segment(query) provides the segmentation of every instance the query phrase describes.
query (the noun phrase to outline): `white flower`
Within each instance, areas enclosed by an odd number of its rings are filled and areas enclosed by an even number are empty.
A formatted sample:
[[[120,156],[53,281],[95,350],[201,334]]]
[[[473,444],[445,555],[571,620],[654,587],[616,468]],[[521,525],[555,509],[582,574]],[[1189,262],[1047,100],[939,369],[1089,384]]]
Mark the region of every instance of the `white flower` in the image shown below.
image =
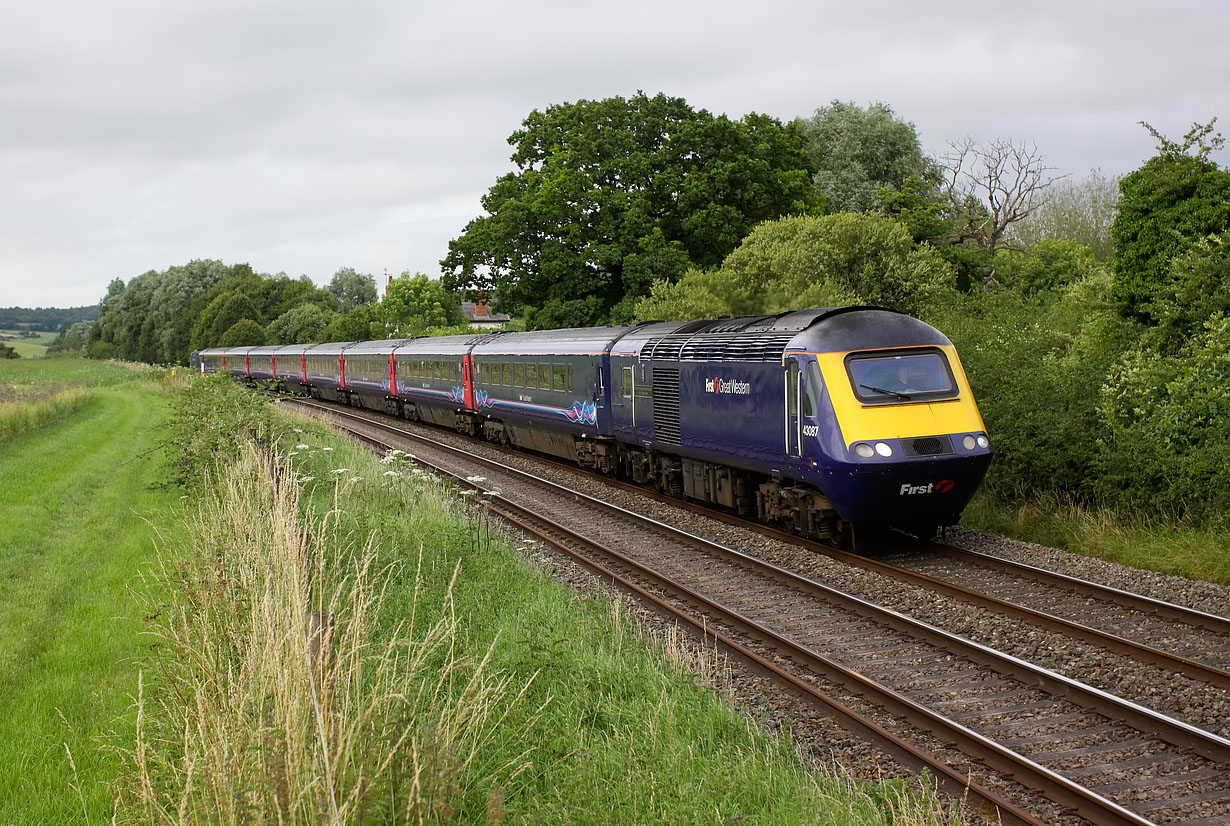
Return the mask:
[[[301,484],[313,481],[316,477],[309,475],[305,476],[296,476],[296,480]]]
[[[380,461],[383,464],[390,464],[396,461],[396,457],[391,453],[381,458]]]
[[[338,475],[349,472],[349,468],[338,468],[331,471],[333,474]]]
[[[322,450],[327,451],[331,451],[334,449],[331,447],[325,446],[327,447],[323,447]]]
[[[293,428],[293,432],[301,434],[305,431],[299,428]]]
[[[481,482],[486,481],[486,478],[481,476],[470,476],[466,477],[466,481],[471,482]]]
[[[476,491],[474,490],[469,489],[465,490],[459,491],[459,495],[464,496],[470,496],[475,495]]]
[[[400,477],[400,474],[396,471],[391,470],[383,472],[383,475],[387,477]]]
[[[302,443],[295,446],[297,450],[303,450],[310,449],[310,445]]]
[[[354,483],[363,481],[361,477],[354,476],[356,477],[350,477],[350,482]]]
[[[298,455],[298,451],[292,451],[287,454],[287,458],[292,457]]]
[[[496,490],[488,490],[483,492],[483,495],[492,497],[501,495],[500,491]]]

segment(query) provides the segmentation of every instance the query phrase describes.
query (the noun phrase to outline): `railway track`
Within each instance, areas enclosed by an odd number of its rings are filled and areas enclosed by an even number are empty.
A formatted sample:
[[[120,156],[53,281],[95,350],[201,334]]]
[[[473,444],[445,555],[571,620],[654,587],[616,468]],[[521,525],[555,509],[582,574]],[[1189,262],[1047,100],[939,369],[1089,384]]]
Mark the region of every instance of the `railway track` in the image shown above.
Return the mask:
[[[839,686],[959,748],[971,757],[1043,793],[1060,806],[1094,823],[1230,825],[1230,741],[1124,700],[743,554],[456,448],[443,445],[371,417],[312,404],[367,441],[388,445],[390,438],[413,441],[416,458],[460,478],[482,476],[503,493],[486,497],[489,505],[624,587],[657,601],[659,611],[677,616],[757,667],[793,681],[797,690],[828,698],[816,700],[837,714],[844,706],[816,686]],[[969,780],[873,722],[855,715],[847,722],[914,766],[927,765],[951,787]],[[986,789],[971,784],[970,795],[997,810],[1006,822],[1041,822]]]

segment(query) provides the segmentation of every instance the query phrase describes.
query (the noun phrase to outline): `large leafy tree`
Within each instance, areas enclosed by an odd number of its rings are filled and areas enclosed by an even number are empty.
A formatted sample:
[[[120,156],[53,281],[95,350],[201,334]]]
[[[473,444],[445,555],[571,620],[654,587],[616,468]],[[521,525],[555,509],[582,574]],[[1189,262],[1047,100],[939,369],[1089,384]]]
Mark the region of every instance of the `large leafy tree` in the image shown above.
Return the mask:
[[[691,271],[678,283],[658,282],[649,297],[637,304],[637,316],[642,320],[770,313],[813,307],[852,304],[873,304],[921,314],[934,304],[951,297],[955,282],[954,271],[931,245],[915,245],[905,225],[876,213],[839,213],[825,216],[794,216],[760,224],[716,271]]]
[[[393,338],[422,335],[430,329],[465,324],[465,318],[461,311],[459,298],[448,290],[437,280],[433,280],[422,274],[411,275],[405,271],[401,276],[391,281],[385,296],[377,305],[373,305],[371,335],[377,338]]]
[[[1209,154],[1224,145],[1222,137],[1213,131],[1214,118],[1209,124],[1196,124],[1180,143],[1167,139],[1147,124],[1143,124],[1158,141],[1158,154],[1121,180],[1119,209],[1112,226],[1115,261],[1114,293],[1125,315],[1146,322],[1154,322],[1158,316],[1152,306],[1159,286],[1167,281],[1172,260],[1204,237],[1230,229],[1230,174],[1208,158]]]
[[[314,343],[324,341],[324,332],[338,314],[314,304],[304,304],[287,311],[270,323],[266,331],[267,343],[285,345]]]
[[[876,103],[864,109],[854,103],[835,100],[828,106],[817,109],[811,118],[797,120],[796,125],[808,139],[807,152],[816,167],[814,182],[828,212],[857,212],[881,209],[880,189],[899,190],[911,176],[925,177],[929,166],[913,124],[899,119],[888,104]]]
[[[99,320],[89,331],[90,344],[99,343],[88,351],[124,359],[152,363],[184,363],[191,348],[190,338],[199,308],[198,299],[221,283],[251,269],[244,264],[228,266],[217,260],[197,260],[159,272],[152,270],[133,278],[126,284],[120,279],[113,279],[101,304]]]
[[[377,301],[378,293],[373,276],[361,273],[350,267],[344,267],[337,270],[326,288],[335,299],[343,312],[348,312],[356,307],[371,304]]]
[[[756,113],[737,120],[694,109],[680,98],[637,96],[563,104],[532,112],[509,140],[517,170],[500,178],[482,200],[486,214],[470,222],[442,262],[445,288],[493,293],[502,310],[528,309],[528,326],[545,327],[564,317],[571,324],[628,318],[636,298],[647,294],[654,280],[677,281],[690,266],[713,267],[760,221],[814,208],[817,198],[810,180],[812,168],[800,129]]]

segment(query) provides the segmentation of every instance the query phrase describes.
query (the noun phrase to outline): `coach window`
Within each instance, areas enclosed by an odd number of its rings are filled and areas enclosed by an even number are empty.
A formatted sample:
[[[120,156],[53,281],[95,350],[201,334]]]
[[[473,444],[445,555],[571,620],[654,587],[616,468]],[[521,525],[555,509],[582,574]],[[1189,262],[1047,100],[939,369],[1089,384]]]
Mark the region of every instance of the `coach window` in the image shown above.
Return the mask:
[[[525,364],[518,362],[513,365],[514,371],[513,385],[517,387],[525,387]]]
[[[506,386],[513,386],[513,371],[512,364],[506,361],[503,365],[503,379],[502,383]]]
[[[537,365],[532,363],[525,365],[525,387],[529,389],[533,389],[537,387]]]
[[[572,365],[568,365],[566,369],[567,369],[567,389],[570,393],[574,391],[574,386],[573,369]]]
[[[632,398],[633,374],[633,369],[630,367],[626,367],[622,369],[623,379],[622,395],[626,398]]]
[[[551,365],[540,363],[538,369],[539,389],[551,390]]]
[[[553,366],[554,382],[553,390],[563,392],[567,391],[567,369],[565,365],[561,364],[557,364]]]

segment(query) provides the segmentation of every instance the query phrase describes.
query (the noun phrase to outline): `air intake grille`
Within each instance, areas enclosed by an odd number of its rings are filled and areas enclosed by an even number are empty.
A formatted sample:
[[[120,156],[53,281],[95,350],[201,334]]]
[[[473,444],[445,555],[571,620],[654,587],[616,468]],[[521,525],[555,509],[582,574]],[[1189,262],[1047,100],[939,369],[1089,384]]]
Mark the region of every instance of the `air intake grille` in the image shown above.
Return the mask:
[[[680,373],[678,369],[654,367],[652,375],[655,439],[661,442],[673,445],[681,445],[680,422],[680,405],[679,401]]]
[[[903,448],[906,456],[927,456],[952,454],[954,451],[951,440],[947,435],[942,436],[922,437],[909,440],[903,440]]]
[[[684,334],[672,334],[646,343],[643,353],[651,360],[713,361],[780,362],[785,347],[796,334],[792,332],[755,332],[739,331],[735,332]]]

